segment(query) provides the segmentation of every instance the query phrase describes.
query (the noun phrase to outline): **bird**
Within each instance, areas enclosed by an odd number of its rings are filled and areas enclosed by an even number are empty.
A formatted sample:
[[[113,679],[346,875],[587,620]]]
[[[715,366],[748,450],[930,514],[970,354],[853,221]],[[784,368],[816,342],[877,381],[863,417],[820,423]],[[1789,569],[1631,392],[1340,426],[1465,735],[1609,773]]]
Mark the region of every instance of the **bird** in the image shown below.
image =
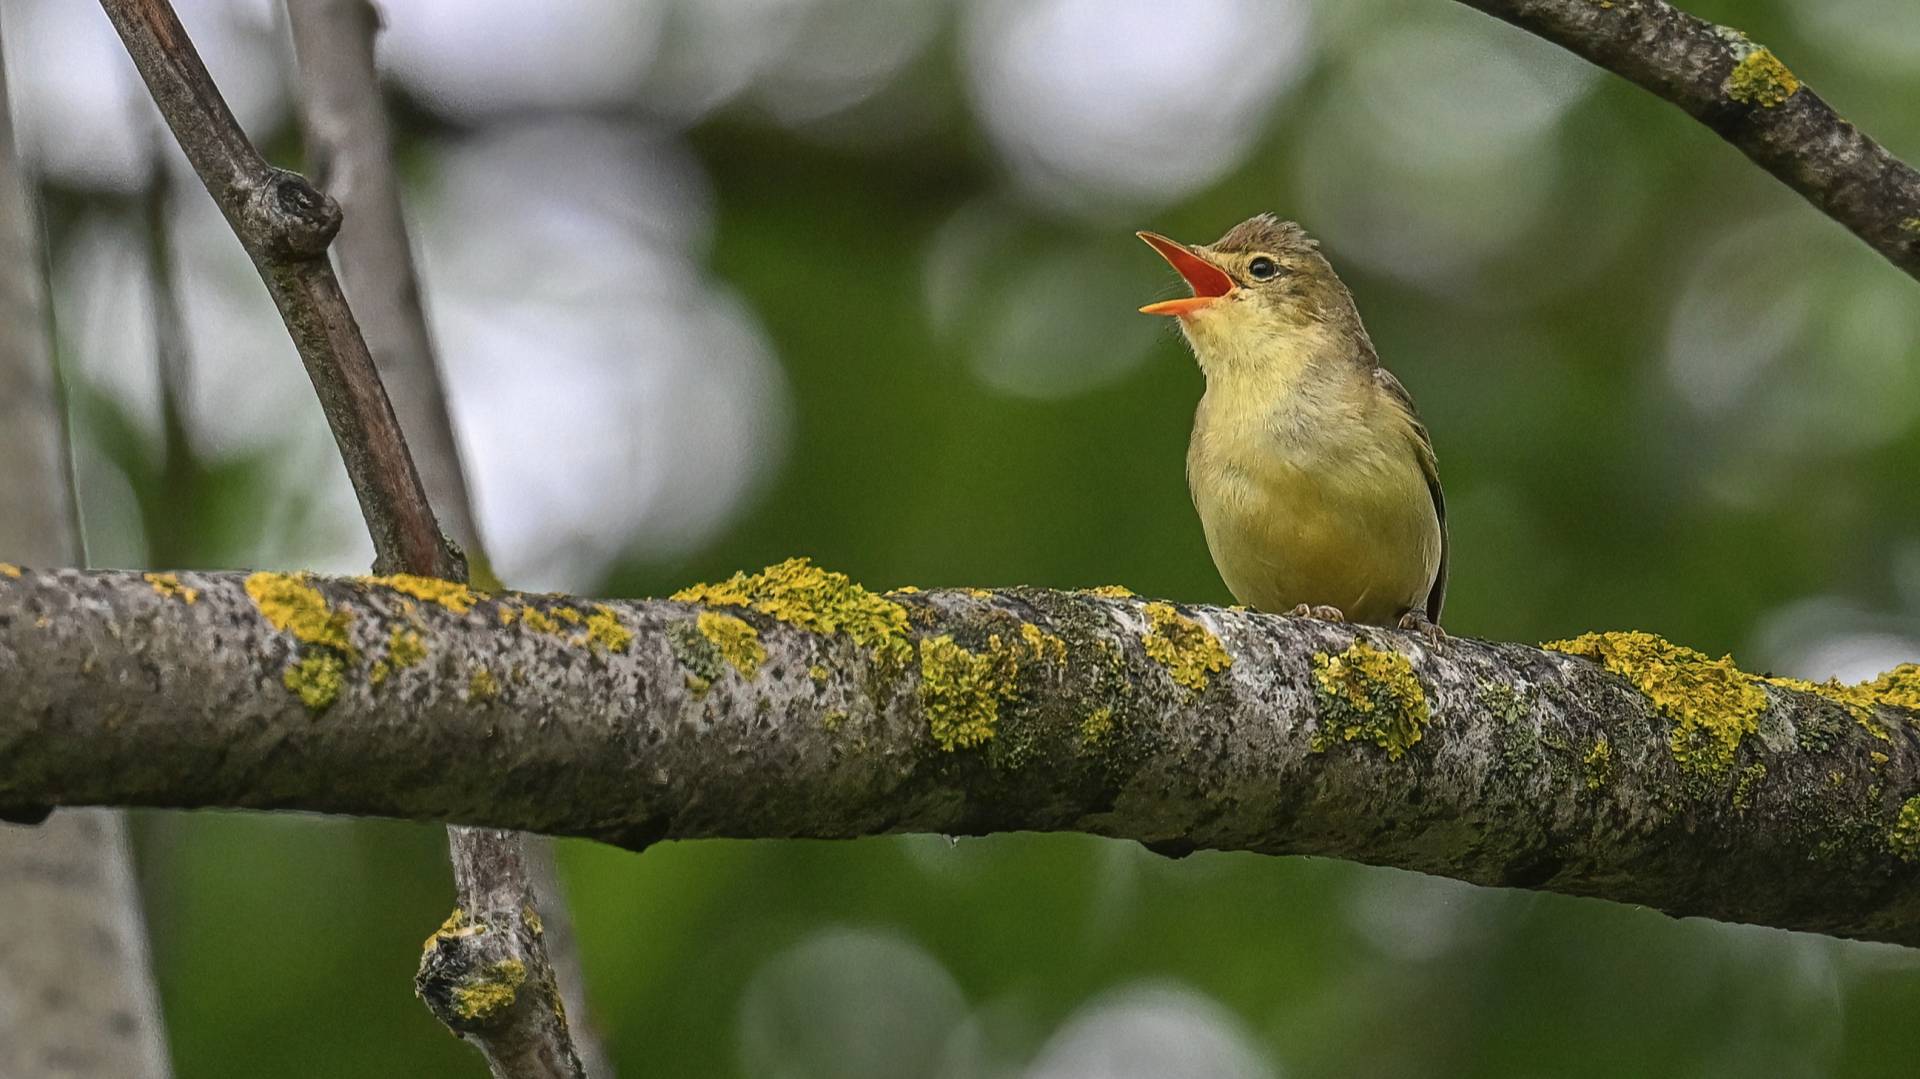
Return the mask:
[[[1404,384],[1382,365],[1349,290],[1302,226],[1264,213],[1237,224],[1211,245],[1187,245],[1153,232],[1136,233],[1182,276],[1193,295],[1145,305],[1141,313],[1175,317],[1205,379],[1187,451],[1186,477],[1213,562],[1236,601],[1257,611],[1404,628],[1439,641],[1449,555],[1445,504],[1432,440]]]

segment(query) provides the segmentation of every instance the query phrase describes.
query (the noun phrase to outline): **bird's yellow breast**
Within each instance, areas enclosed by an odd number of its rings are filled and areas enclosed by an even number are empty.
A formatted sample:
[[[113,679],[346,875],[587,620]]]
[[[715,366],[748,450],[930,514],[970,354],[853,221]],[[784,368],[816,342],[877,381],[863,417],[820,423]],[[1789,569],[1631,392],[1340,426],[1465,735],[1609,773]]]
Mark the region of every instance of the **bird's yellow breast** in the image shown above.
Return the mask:
[[[1387,624],[1423,604],[1437,574],[1441,553],[1440,524],[1422,466],[1411,417],[1380,393],[1370,372],[1346,361],[1317,365],[1306,359],[1209,371],[1208,388],[1199,406],[1188,455],[1188,481],[1211,554],[1227,586],[1239,601],[1263,611],[1283,612],[1302,604],[1338,606],[1351,620]]]

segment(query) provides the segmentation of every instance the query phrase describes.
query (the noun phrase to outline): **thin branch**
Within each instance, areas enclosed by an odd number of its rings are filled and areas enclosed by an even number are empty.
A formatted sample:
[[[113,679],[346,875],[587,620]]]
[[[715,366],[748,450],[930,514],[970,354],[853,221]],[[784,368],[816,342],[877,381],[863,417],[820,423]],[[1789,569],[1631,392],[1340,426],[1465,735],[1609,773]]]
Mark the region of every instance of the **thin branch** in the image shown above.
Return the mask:
[[[319,185],[341,203],[346,217],[334,248],[341,274],[432,500],[481,576],[490,577],[425,313],[408,235],[374,53],[379,16],[368,0],[298,0],[286,6],[300,73],[302,121]],[[587,1074],[606,1079],[614,1073],[588,1019],[583,975],[548,839],[454,825],[448,835],[462,927],[485,926],[487,933],[440,932],[424,954],[417,982],[422,997],[449,1027],[474,1039],[498,1076]],[[459,1001],[505,962],[553,972],[533,979],[511,1008],[484,1025],[462,1016]]]
[[[1920,668],[1902,668],[1876,686],[1795,688],[1632,634],[1584,642],[1608,664],[1553,651],[1213,609],[1032,589],[873,594],[798,563],[664,601],[603,602],[511,594],[492,597],[417,582],[184,573],[165,589],[125,573],[0,573],[0,802],[276,808],[426,819],[588,837],[639,850],[660,839],[1068,830],[1136,839],[1165,852],[1210,849],[1331,856],[1500,885],[1595,896],[1692,916],[1920,945],[1920,738],[1907,707],[1920,702]]]
[[[410,571],[451,578],[464,577],[463,561],[441,535],[362,336],[326,256],[327,246],[341,226],[340,209],[299,175],[267,164],[238,126],[167,0],[101,0],[169,127],[256,266],[286,324],[321,401],[373,537],[377,567],[383,572]]]
[[[70,808],[33,827],[0,824],[0,1045],[0,1076],[59,1075],[83,1079],[151,1079],[168,1075],[167,1050],[151,973],[143,911],[134,881],[123,813]],[[0,473],[0,549],[13,556],[79,562],[83,554],[76,518],[63,406],[52,351],[43,254],[29,183],[14,151],[4,71],[0,63],[0,457],[9,463]]]
[[[1458,0],[1552,42],[1680,107],[1907,273],[1920,278],[1920,173],[1841,117],[1774,54],[1735,30],[1710,23],[1656,0]]]

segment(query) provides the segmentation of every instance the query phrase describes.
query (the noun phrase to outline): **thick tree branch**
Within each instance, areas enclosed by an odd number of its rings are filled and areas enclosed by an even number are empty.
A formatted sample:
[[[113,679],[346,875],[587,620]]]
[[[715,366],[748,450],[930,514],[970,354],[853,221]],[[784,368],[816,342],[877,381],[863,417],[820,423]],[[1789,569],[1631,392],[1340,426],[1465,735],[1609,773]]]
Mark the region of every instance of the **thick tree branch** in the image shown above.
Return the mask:
[[[463,578],[465,570],[457,553],[441,535],[362,336],[325,254],[342,221],[339,207],[295,173],[270,166],[242,133],[167,0],[101,0],[169,127],[256,266],[286,324],[321,401],[371,531],[381,572],[416,571]]]
[[[168,1073],[167,1051],[151,974],[143,910],[134,881],[123,813],[73,808],[60,811],[36,827],[0,824],[0,1029],[0,1076],[60,1075],[77,1079],[163,1079]],[[38,217],[32,206],[31,187],[14,151],[4,74],[0,69],[0,457],[9,463],[0,473],[0,549],[21,557],[70,562],[82,561],[63,404],[53,359]]]
[[[1920,173],[1841,117],[1771,52],[1734,30],[1707,22],[1656,0],[1458,0],[1559,45],[1682,108],[1911,276],[1920,277]]]
[[[335,249],[345,287],[361,320],[382,381],[393,393],[395,411],[421,469],[425,489],[484,580],[491,580],[427,322],[408,236],[373,49],[380,16],[367,0],[295,0],[286,5],[300,72],[302,122],[320,183],[346,213]],[[541,837],[454,825],[448,829],[460,923],[433,936],[416,981],[421,995],[442,1021],[480,1047],[496,1076],[612,1076],[613,1071],[588,1021],[584,983],[550,842]],[[485,1023],[474,1023],[460,1005],[500,970],[527,970],[527,982]]]
[[[1586,642],[1609,666],[1558,652],[1455,638],[1437,645],[1394,631],[1034,589],[872,594],[797,563],[668,600],[600,603],[510,594],[489,598],[407,577],[384,582],[188,573],[157,583],[126,573],[0,573],[0,802],[278,808],[430,819],[593,838],[636,849],[661,839],[1072,830],[1136,839],[1167,852],[1198,848],[1326,855],[1501,885],[1596,896],[1688,915],[1920,945],[1920,746],[1907,707],[1920,702],[1920,671],[1905,667],[1875,686],[1791,688],[1632,634]]]

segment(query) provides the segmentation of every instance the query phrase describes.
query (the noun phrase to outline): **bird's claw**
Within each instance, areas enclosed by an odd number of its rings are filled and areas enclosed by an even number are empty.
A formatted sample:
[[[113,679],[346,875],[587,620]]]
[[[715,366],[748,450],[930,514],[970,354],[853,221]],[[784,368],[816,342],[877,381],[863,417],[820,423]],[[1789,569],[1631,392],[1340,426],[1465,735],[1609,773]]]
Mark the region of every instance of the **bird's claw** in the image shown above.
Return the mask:
[[[1437,624],[1431,621],[1423,610],[1414,609],[1407,612],[1398,621],[1398,629],[1416,633],[1435,643],[1445,640],[1447,636],[1446,632]]]
[[[1331,622],[1346,622],[1346,617],[1339,608],[1326,605],[1310,605],[1303,602],[1288,612],[1288,616],[1299,618],[1306,617]]]

